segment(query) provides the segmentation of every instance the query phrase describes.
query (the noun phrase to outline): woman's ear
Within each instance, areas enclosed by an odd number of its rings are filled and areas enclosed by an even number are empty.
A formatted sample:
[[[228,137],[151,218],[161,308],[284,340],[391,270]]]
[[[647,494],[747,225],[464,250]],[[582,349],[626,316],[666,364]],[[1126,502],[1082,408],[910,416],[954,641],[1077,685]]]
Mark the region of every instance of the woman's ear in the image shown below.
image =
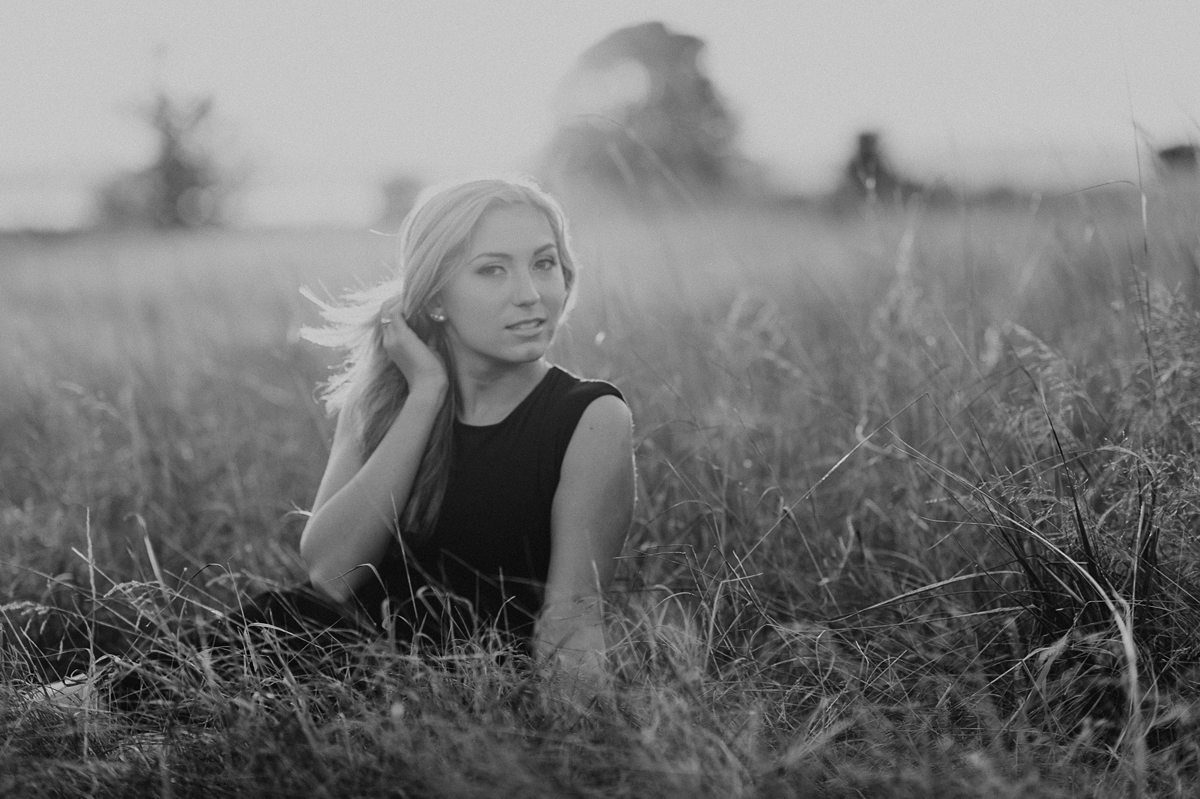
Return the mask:
[[[445,322],[446,317],[440,303],[433,301],[414,313],[412,317],[405,320],[422,341],[429,343],[433,340],[441,326]]]
[[[442,303],[439,296],[435,295],[426,306],[424,312],[429,319],[436,323],[445,323],[446,317]]]

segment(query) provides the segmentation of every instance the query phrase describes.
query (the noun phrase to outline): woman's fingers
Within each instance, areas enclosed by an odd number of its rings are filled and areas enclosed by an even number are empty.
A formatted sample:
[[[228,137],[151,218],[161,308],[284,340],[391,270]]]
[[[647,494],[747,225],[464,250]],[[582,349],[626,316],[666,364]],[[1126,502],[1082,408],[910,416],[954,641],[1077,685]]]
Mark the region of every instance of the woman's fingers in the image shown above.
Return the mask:
[[[409,326],[404,319],[398,303],[384,305],[381,309],[379,319],[381,330],[383,348],[411,385],[425,380],[444,381],[446,373],[440,358],[432,350]]]
[[[401,311],[401,304],[397,301],[393,300],[384,303],[381,307],[379,317],[379,324],[386,329],[390,325],[398,323],[403,324],[404,320]]]

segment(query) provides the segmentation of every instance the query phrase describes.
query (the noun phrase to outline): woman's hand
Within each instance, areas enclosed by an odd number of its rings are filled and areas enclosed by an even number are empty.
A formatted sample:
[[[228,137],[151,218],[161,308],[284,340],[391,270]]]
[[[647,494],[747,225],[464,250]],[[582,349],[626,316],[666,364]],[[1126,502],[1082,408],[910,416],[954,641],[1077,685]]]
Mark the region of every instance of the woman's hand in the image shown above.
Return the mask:
[[[398,301],[390,301],[382,306],[379,319],[381,328],[383,348],[404,376],[412,392],[419,387],[442,388],[447,382],[447,373],[441,358],[421,340],[404,319]]]

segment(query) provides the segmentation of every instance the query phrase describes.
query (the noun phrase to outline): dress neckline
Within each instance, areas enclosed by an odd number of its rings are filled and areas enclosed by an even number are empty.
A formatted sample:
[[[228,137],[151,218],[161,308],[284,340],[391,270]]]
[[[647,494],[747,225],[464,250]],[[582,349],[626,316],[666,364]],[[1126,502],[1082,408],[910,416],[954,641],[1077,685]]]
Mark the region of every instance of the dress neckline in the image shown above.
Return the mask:
[[[552,374],[561,371],[556,365],[551,364],[546,372],[522,399],[498,422],[482,425],[475,425],[466,423],[456,418],[454,424],[456,429],[471,431],[484,431],[498,428],[507,423],[520,410],[531,401],[543,386],[547,384]]]

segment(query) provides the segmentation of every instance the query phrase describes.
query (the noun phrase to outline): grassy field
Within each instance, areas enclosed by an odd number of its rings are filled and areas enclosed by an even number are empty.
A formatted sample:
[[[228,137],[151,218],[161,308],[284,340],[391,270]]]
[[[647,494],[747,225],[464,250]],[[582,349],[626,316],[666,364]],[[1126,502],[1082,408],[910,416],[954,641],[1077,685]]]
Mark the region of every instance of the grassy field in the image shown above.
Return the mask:
[[[1200,572],[1200,238],[1200,205],[1194,185],[1140,192],[1131,186],[1003,206],[862,208],[837,216],[809,208],[708,208],[630,213],[571,202],[583,272],[580,303],[556,350],[559,364],[620,385],[637,418],[639,507],[609,612],[617,686],[591,708],[570,707],[537,676],[492,658],[484,643],[437,661],[365,642],[355,682],[244,668],[235,676],[210,671],[179,700],[135,714],[54,712],[22,701],[28,682],[68,672],[141,636],[171,647],[176,631],[253,589],[300,579],[297,539],[324,463],[332,427],[312,398],[331,356],[300,340],[300,328],[317,320],[298,289],[334,293],[387,271],[391,240],[364,232],[207,232],[172,235],[9,236],[0,240],[0,788],[3,796],[961,796],[966,797],[1193,796],[1200,785]]]

